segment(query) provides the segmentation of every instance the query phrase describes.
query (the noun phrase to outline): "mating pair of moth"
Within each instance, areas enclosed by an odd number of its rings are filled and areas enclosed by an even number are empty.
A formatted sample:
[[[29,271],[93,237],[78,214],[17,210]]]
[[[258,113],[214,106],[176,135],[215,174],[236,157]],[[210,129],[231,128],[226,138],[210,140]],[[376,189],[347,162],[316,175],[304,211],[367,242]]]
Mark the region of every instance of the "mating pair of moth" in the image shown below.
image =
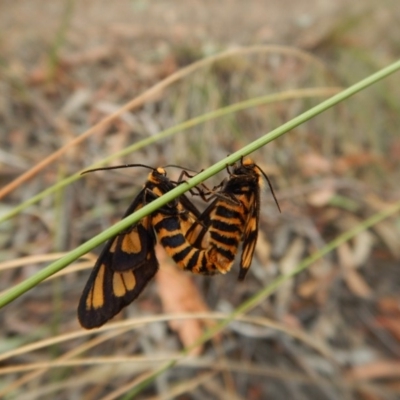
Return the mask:
[[[108,241],[97,261],[82,294],[78,308],[78,318],[84,328],[89,329],[101,326],[134,300],[158,271],[158,263],[155,253],[155,246],[157,238],[168,254],[181,269],[204,275],[223,274],[230,271],[241,242],[243,242],[240,266],[239,280],[243,280],[251,264],[258,234],[260,203],[260,192],[263,174],[268,179],[261,169],[248,158],[227,169],[229,176],[214,190],[205,193],[204,189],[196,188],[203,199],[213,200],[203,213],[183,194]],[[133,213],[145,205],[176,187],[180,182],[170,181],[164,168],[152,169],[143,188],[125,213],[124,217]]]

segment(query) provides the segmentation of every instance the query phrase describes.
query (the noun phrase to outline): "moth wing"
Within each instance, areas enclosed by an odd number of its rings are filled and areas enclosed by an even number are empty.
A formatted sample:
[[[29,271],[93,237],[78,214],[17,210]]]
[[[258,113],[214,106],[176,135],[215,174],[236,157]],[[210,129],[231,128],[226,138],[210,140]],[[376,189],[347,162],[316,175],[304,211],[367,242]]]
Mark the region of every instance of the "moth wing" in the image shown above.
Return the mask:
[[[146,260],[141,266],[131,270],[117,271],[109,266],[113,263],[113,254],[109,251],[105,252],[98,260],[92,271],[88,281],[83,291],[78,307],[78,318],[82,326],[87,329],[91,329],[102,325],[118,313],[123,308],[135,300],[158,270],[158,264],[153,247],[152,250],[147,253]]]
[[[133,226],[109,240],[100,255],[90,275],[82,294],[78,307],[78,319],[83,327],[89,329],[101,326],[115,315],[124,307],[131,303],[142,291],[150,279],[154,276],[158,269],[158,264],[154,250],[156,239],[149,222],[150,218],[146,217]],[[144,188],[125,212],[124,218],[143,206]]]
[[[254,253],[258,235],[259,215],[259,206],[253,201],[253,206],[246,222],[245,227],[242,238],[243,242],[240,269],[238,279],[242,281],[245,277],[251,265]]]
[[[115,271],[124,271],[137,268],[146,262],[147,255],[154,247],[156,240],[153,231],[150,226],[150,221],[149,217],[145,217],[137,223],[126,230],[117,235],[111,240],[111,244],[107,244],[100,257],[104,257],[107,250],[112,253],[112,259],[108,266]],[[124,218],[142,208],[145,196],[147,184],[145,185],[128,208],[122,218]]]
[[[117,271],[135,270],[147,262],[147,256],[149,252],[154,251],[156,240],[153,230],[150,225],[150,217],[146,217],[128,230],[117,235],[112,241],[109,251],[112,255],[112,259],[109,266],[112,270]]]

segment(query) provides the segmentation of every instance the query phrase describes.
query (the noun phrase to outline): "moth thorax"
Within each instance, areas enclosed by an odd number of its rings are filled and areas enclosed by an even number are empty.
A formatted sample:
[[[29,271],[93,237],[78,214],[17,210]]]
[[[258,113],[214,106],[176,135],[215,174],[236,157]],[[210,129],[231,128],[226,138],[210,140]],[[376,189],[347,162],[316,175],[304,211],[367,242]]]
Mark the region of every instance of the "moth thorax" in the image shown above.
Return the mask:
[[[246,158],[246,159],[242,161],[242,165],[247,167],[252,166],[254,166],[255,165],[251,158]]]
[[[165,176],[166,176],[166,172],[164,168],[160,167],[157,167],[155,171],[159,174]]]

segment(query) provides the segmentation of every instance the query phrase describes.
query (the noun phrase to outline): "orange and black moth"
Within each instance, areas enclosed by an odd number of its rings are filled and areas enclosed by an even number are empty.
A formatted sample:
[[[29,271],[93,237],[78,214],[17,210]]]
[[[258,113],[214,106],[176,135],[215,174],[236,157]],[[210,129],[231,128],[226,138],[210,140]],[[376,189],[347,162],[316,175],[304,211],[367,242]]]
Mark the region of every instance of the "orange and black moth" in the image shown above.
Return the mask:
[[[197,235],[195,240],[191,240],[190,233],[196,222],[192,226],[183,236],[180,224],[180,219],[173,215],[167,215],[162,212],[155,212],[152,219],[154,228],[159,238],[160,242],[179,267],[194,273],[209,275],[228,272],[232,266],[241,242],[243,241],[239,275],[239,279],[243,280],[251,264],[257,240],[258,232],[260,205],[260,195],[262,180],[262,171],[251,159],[242,160],[233,166],[232,173],[228,167],[229,178],[223,181],[221,190],[214,194],[215,198],[199,218],[205,229]],[[205,232],[208,236],[207,244],[201,250],[199,242]]]
[[[108,241],[100,255],[90,275],[82,294],[78,308],[78,318],[82,326],[87,329],[101,326],[115,315],[124,307],[131,303],[142,291],[146,285],[156,273],[158,269],[158,263],[155,253],[156,238],[153,227],[152,216],[146,216],[137,223]],[[124,218],[150,202],[176,187],[177,183],[172,181],[167,177],[165,169],[159,168],[152,170],[143,188],[125,213]],[[157,215],[162,214],[179,218],[182,236],[191,227],[194,221],[200,217],[200,213],[187,197],[183,195],[157,210]]]

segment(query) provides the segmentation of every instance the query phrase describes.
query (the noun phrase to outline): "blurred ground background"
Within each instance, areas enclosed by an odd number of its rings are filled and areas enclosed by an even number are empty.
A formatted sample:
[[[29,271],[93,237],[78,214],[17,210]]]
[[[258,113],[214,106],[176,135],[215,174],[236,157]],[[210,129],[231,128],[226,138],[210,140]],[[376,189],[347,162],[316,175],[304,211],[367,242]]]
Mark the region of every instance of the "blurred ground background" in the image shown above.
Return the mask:
[[[349,86],[400,57],[400,8],[396,1],[365,1],[352,4],[342,1],[158,1],[21,1],[1,1],[0,8],[0,188],[160,80],[192,62],[235,46],[282,44],[307,51],[319,60],[262,49],[230,58],[185,77],[153,99],[83,142],[1,200],[0,213],[4,213],[60,180],[144,138],[199,115],[250,98],[298,89]],[[400,399],[400,245],[400,222],[398,217],[382,222],[343,245],[284,286],[250,313],[260,323],[234,322],[217,340],[207,344],[195,360],[163,374],[137,398],[222,399]],[[399,77],[398,73],[290,132],[251,156],[271,178],[283,213],[279,214],[267,190],[262,198],[260,236],[252,268],[245,282],[237,282],[237,267],[225,276],[206,278],[176,272],[160,252],[161,271],[140,297],[113,321],[185,311],[231,311],[278,276],[291,271],[302,259],[339,235],[400,198]],[[154,322],[124,333],[90,334],[10,357],[10,351],[65,333],[82,331],[76,319],[77,302],[90,271],[74,272],[36,287],[1,311],[1,393],[9,398],[89,399],[118,398],[117,391],[151,366],[158,366],[157,357],[168,357],[201,333],[203,325]],[[148,171],[137,169],[88,175],[0,225],[1,291],[10,287],[45,267],[44,255],[71,250],[118,220],[143,184]],[[276,102],[238,112],[194,127],[112,162],[142,162],[154,166],[176,163],[199,171],[325,99],[329,95]],[[105,359],[97,365],[78,365],[14,372],[4,368],[77,357],[83,358],[143,356],[150,361],[146,364],[136,362],[111,364]],[[275,320],[285,332],[263,325]],[[10,260],[21,260],[16,268],[5,263]],[[208,185],[219,182],[224,173]]]

